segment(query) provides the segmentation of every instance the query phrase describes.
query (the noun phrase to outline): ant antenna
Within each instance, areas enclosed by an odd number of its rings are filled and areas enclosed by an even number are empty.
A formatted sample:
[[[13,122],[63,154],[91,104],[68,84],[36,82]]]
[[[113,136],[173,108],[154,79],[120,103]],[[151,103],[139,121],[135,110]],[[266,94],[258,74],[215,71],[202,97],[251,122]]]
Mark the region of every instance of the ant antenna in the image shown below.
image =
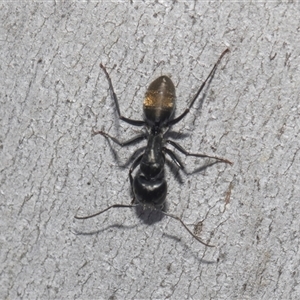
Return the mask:
[[[115,204],[113,205],[112,205],[103,210],[91,215],[85,216],[74,216],[75,219],[87,219],[92,218],[101,214],[111,209],[112,208],[132,208],[137,206],[138,205],[129,204],[131,205]]]
[[[193,233],[192,232],[182,220],[180,217],[161,211],[163,214],[169,217],[179,221],[182,225],[189,233],[189,234],[202,244],[208,247],[215,247],[215,245],[211,245],[207,243],[206,243],[199,238],[198,236]]]
[[[176,220],[180,222],[184,228],[188,231],[189,234],[199,242],[204,245],[208,247],[216,247],[213,245],[211,245],[203,241],[196,235],[192,232],[182,220],[180,217],[167,213],[154,207],[155,208],[151,207],[155,210],[158,211],[167,216]],[[112,205],[103,210],[91,215],[85,216],[74,216],[75,219],[87,219],[92,218],[101,214],[113,208],[131,208],[136,207],[139,205],[137,204],[132,204],[128,205],[122,204],[116,204]]]

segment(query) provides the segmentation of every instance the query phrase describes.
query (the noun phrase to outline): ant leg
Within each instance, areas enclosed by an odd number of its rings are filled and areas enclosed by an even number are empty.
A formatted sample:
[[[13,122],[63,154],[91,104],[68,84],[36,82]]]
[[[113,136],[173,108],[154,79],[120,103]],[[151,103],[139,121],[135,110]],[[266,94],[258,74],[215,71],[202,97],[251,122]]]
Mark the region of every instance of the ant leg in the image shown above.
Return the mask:
[[[125,117],[121,115],[118,100],[116,94],[115,94],[111,79],[105,67],[101,64],[100,65],[100,66],[104,72],[108,81],[110,90],[116,106],[118,115],[120,120],[124,121],[132,125],[137,126],[141,126],[145,125],[145,122],[141,120],[133,120]]]
[[[169,121],[167,125],[170,126],[175,124],[182,120],[188,113],[196,100],[203,89],[210,78],[214,73],[217,67],[224,55],[229,51],[228,47],[220,56],[218,60],[215,64],[214,66],[205,80],[202,84],[194,97],[184,112],[176,118],[172,120]]]
[[[145,133],[143,133],[139,134],[124,142],[120,141],[114,137],[110,136],[109,134],[102,131],[94,131],[93,129],[92,135],[95,135],[100,134],[105,137],[105,138],[110,139],[115,143],[122,147],[125,146],[132,144],[141,140],[145,139],[146,137]]]
[[[140,155],[140,156],[135,159],[129,171],[129,177],[132,190],[134,196],[133,185],[133,178],[132,173],[140,163],[143,157],[143,154]],[[134,202],[134,199],[133,200]]]
[[[177,166],[178,167],[183,170],[184,168],[184,166],[177,156],[176,156],[174,152],[169,149],[165,147],[163,147],[163,151],[167,154],[169,155],[172,160]]]
[[[187,151],[181,146],[173,141],[167,140],[166,142],[170,144],[176,148],[179,151],[187,156],[201,157],[204,158],[204,157],[211,158],[215,159],[221,162],[228,163],[232,165],[233,163],[230,161],[226,159],[215,156],[210,156],[203,154],[201,154],[191,153]]]

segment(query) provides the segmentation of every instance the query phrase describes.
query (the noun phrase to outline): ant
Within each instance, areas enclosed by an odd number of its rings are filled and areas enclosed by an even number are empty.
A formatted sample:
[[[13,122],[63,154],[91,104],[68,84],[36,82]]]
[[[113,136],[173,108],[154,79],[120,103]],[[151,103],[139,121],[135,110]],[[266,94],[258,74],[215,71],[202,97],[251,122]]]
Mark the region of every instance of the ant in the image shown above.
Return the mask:
[[[210,156],[203,154],[190,153],[174,141],[169,140],[164,137],[169,128],[182,120],[188,113],[201,92],[208,81],[213,75],[218,65],[223,57],[230,49],[226,49],[220,56],[206,79],[202,84],[196,94],[183,113],[174,119],[175,103],[175,88],[173,83],[169,77],[165,76],[161,76],[151,83],[146,92],[143,105],[144,116],[144,120],[134,120],[125,117],[121,114],[117,97],[114,91],[111,79],[105,67],[101,63],[100,66],[105,74],[109,84],[109,88],[115,103],[119,119],[131,125],[138,126],[146,126],[146,131],[126,141],[122,142],[106,133],[102,131],[93,131],[93,135],[100,134],[122,147],[147,139],[147,145],[143,153],[134,160],[129,171],[130,184],[134,197],[131,204],[114,204],[101,211],[91,215],[85,216],[75,216],[76,219],[86,219],[94,217],[103,213],[113,208],[132,208],[139,205],[156,210],[160,210],[163,214],[179,221],[188,232],[198,241],[208,247],[215,247],[206,243],[193,233],[181,219],[180,217],[164,212],[163,209],[167,193],[167,184],[164,173],[165,157],[167,154],[171,159],[179,168],[183,170],[184,166],[173,152],[164,145],[169,144],[186,156],[202,157],[212,158],[220,162],[232,164],[229,160],[214,156]],[[133,178],[132,172],[139,166],[137,173]]]

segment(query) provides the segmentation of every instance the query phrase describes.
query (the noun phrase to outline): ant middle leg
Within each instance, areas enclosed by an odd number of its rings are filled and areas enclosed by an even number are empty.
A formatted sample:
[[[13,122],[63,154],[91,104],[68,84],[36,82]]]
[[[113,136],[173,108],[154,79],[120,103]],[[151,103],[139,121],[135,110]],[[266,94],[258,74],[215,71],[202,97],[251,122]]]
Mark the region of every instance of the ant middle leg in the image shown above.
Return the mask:
[[[127,146],[131,144],[133,144],[144,139],[146,139],[146,135],[145,133],[141,133],[133,137],[126,141],[119,141],[117,138],[113,137],[107,133],[101,130],[99,131],[95,131],[93,130],[92,134],[93,136],[99,134],[103,136],[108,139],[112,140],[115,143],[122,147]]]
[[[179,151],[185,155],[187,156],[191,156],[205,158],[212,158],[217,160],[221,162],[227,163],[231,165],[233,164],[232,162],[224,158],[222,158],[215,156],[210,156],[205,154],[191,153],[187,151],[181,146],[175,142],[170,140],[166,140],[166,142],[174,147]],[[171,153],[175,156],[172,152],[172,151],[168,149]],[[171,154],[169,153],[168,153],[169,155]],[[173,160],[172,156],[171,157]]]
[[[124,117],[120,112],[120,110],[118,100],[116,94],[115,94],[111,79],[105,67],[105,66],[100,63],[100,66],[104,72],[108,81],[110,90],[115,103],[119,119],[132,125],[137,126],[141,126],[145,125],[145,121],[139,120],[134,120]]]
[[[176,166],[182,170],[184,169],[184,166],[180,160],[175,154],[174,152],[169,149],[165,147],[163,147],[163,151],[167,154],[168,154],[171,159],[176,165]]]

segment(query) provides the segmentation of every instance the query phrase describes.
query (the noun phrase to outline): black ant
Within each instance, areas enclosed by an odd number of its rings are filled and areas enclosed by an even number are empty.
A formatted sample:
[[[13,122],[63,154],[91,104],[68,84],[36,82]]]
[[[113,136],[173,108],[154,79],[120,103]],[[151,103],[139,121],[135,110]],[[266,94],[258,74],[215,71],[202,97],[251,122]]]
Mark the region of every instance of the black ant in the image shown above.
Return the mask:
[[[130,205],[120,204],[114,204],[101,211],[91,215],[81,217],[75,216],[76,219],[87,219],[99,215],[112,208],[131,208],[139,205],[156,210],[160,210],[163,214],[179,221],[192,236],[201,243],[210,247],[215,247],[204,242],[190,230],[184,222],[178,217],[162,211],[167,193],[167,183],[164,175],[165,155],[167,154],[171,159],[180,169],[184,169],[183,165],[173,152],[164,145],[169,144],[182,153],[188,156],[213,158],[220,162],[232,164],[229,160],[222,158],[202,154],[190,153],[178,144],[173,141],[164,138],[165,133],[169,130],[170,126],[176,124],[184,118],[188,113],[209,79],[214,73],[223,56],[230,50],[226,49],[220,56],[218,60],[190,103],[183,113],[174,119],[175,103],[175,88],[173,83],[170,78],[166,76],[162,76],[153,81],[147,89],[143,104],[144,120],[132,120],[121,115],[118,100],[113,88],[111,79],[105,67],[101,63],[100,65],[106,76],[108,81],[110,90],[115,103],[119,119],[135,126],[146,126],[146,132],[141,133],[127,141],[121,142],[117,139],[102,131],[93,131],[93,135],[100,134],[116,143],[122,147],[129,145],[142,140],[147,139],[147,145],[143,153],[135,159],[129,171],[129,177],[132,190],[134,197]],[[139,166],[140,168],[134,178],[132,172]]]

